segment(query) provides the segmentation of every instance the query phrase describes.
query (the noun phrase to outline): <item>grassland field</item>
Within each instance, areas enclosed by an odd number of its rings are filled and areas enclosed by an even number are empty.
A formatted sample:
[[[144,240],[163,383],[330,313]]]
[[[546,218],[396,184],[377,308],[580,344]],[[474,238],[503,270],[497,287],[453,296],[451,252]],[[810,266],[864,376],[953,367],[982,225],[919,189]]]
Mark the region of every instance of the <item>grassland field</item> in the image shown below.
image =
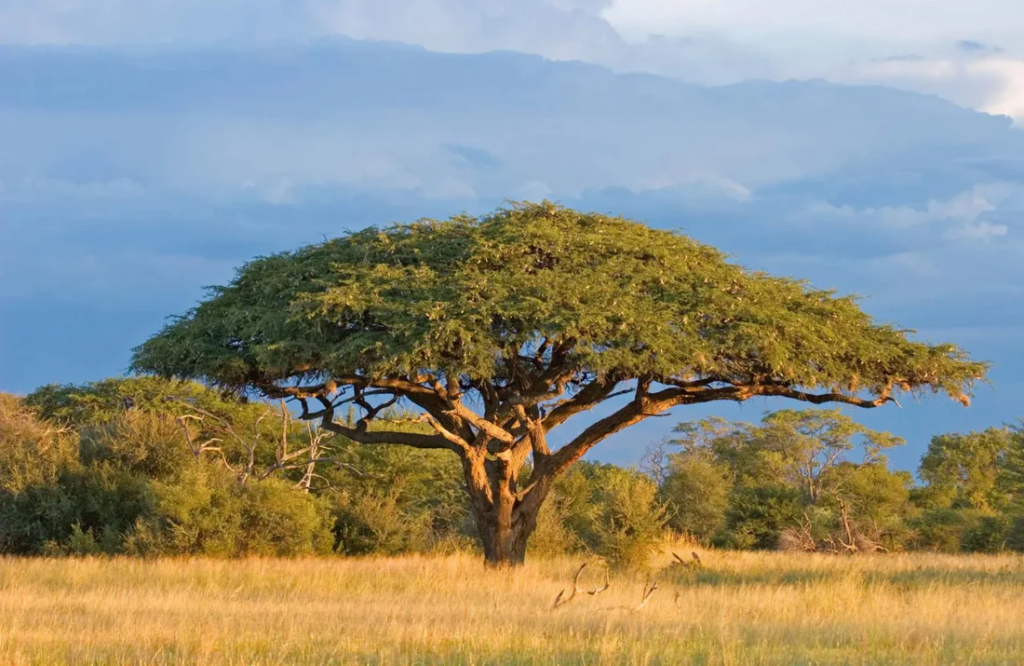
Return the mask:
[[[488,571],[470,554],[364,559],[139,560],[135,559],[0,559],[0,664],[616,664],[1024,664],[1024,559],[1019,556],[952,556],[921,554],[862,556],[701,551],[703,569],[655,568],[656,590],[643,608],[637,611],[647,575],[612,572],[607,592],[582,596],[554,611],[551,604],[560,590],[569,587],[581,559],[533,560],[513,573]],[[601,567],[596,563],[585,570],[580,585],[590,590],[605,583]],[[657,564],[667,566],[672,558],[666,553]]]

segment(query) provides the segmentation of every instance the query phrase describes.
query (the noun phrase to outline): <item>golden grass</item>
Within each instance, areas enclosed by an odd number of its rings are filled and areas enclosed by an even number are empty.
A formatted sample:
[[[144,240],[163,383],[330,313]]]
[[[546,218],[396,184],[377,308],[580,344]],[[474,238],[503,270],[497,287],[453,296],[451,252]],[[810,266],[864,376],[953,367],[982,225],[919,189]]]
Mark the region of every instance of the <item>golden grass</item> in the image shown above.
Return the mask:
[[[581,598],[559,611],[549,610],[557,592],[568,584],[580,560],[534,561],[514,573],[488,572],[474,556],[287,560],[0,560],[0,664],[97,663],[188,664],[541,664],[1024,664],[1024,559],[1014,556],[971,556],[907,555],[854,557],[702,551],[705,568],[698,572],[662,571],[659,589],[642,611],[629,611],[639,602],[644,578],[613,573],[608,592]],[[602,582],[598,571],[591,571],[590,587]]]

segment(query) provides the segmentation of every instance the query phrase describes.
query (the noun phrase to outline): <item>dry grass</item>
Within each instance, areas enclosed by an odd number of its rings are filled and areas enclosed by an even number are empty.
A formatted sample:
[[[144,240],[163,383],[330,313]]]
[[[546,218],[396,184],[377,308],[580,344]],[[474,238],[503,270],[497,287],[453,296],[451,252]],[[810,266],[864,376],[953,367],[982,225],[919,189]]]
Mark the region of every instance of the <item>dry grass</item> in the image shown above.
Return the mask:
[[[92,663],[367,664],[497,663],[618,664],[1015,664],[1024,662],[1024,559],[1013,557],[908,555],[860,558],[806,555],[706,552],[703,571],[663,571],[660,588],[642,612],[625,610],[638,604],[644,578],[612,574],[610,590],[595,597],[585,596],[557,611],[549,610],[556,595],[571,579],[579,560],[535,561],[512,575],[484,571],[476,558],[468,555],[432,558],[211,561],[65,560],[0,560],[0,664]],[[599,571],[590,571],[589,586],[602,582]]]

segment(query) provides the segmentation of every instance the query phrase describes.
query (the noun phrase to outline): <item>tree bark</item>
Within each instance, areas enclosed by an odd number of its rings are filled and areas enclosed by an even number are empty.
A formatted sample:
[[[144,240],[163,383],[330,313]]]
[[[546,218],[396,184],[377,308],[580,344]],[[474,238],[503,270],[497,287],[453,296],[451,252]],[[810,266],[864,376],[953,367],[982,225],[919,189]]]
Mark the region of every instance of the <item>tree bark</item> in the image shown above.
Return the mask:
[[[505,460],[492,458],[488,459],[485,454],[467,456],[463,461],[465,475],[476,525],[487,565],[496,568],[516,567],[524,564],[529,538],[536,529],[540,509],[550,487],[551,477],[539,479],[526,493],[517,493],[516,476],[522,467]]]

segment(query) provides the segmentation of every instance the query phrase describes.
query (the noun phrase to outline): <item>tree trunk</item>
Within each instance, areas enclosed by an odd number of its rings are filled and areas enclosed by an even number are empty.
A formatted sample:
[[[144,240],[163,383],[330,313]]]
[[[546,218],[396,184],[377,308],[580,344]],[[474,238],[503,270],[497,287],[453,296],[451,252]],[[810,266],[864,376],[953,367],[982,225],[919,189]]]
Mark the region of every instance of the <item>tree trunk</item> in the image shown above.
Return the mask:
[[[520,499],[516,494],[515,470],[502,460],[487,460],[481,457],[464,459],[464,468],[474,516],[485,557],[485,563],[491,567],[499,568],[521,566],[525,561],[528,539],[536,528],[539,512],[550,485],[549,478],[537,483]]]
[[[487,565],[496,568],[521,566],[524,562],[529,538],[536,528],[541,503],[537,502],[503,504],[483,514],[476,513],[476,521]]]

